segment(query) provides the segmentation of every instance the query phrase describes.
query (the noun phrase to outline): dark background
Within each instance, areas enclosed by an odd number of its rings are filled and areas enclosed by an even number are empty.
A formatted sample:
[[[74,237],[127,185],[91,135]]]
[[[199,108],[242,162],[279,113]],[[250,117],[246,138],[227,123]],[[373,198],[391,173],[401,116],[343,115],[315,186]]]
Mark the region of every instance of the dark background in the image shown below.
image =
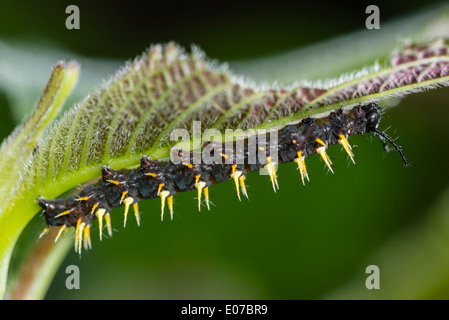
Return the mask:
[[[0,15],[0,34],[4,37],[43,37],[80,54],[98,57],[111,57],[119,59],[129,59],[153,43],[173,40],[186,47],[192,43],[199,44],[209,56],[227,60],[250,58],[281,52],[365,27],[365,8],[373,3],[380,7],[382,23],[431,6],[435,1],[365,1],[351,2],[329,1],[276,1],[271,3],[260,1],[254,2],[228,1],[221,3],[210,1],[140,1],[62,1],[17,1],[2,4]],[[68,30],[64,27],[66,18],[65,9],[70,4],[77,4],[81,13],[81,30]]]
[[[385,155],[378,140],[367,135],[349,139],[355,147],[356,165],[351,164],[340,147],[330,148],[329,153],[334,163],[335,175],[328,173],[318,156],[306,159],[311,181],[303,188],[295,163],[281,166],[278,173],[280,189],[277,194],[273,194],[268,177],[254,174],[247,177],[250,199],[238,202],[232,182],[214,186],[211,190],[212,210],[198,213],[193,192],[175,196],[176,220],[159,223],[159,200],[145,201],[142,207],[142,226],[138,229],[131,217],[125,231],[121,226],[122,208],[112,211],[116,229],[113,238],[99,242],[94,229],[93,251],[83,254],[81,261],[72,250],[62,265],[48,293],[48,299],[134,298],[139,299],[320,299],[352,278],[360,277],[360,285],[364,287],[365,267],[377,261],[367,261],[383,244],[410,225],[418,225],[426,219],[426,212],[446,187],[449,174],[447,163],[447,89],[409,96],[386,114],[382,125],[403,147],[413,166],[405,168],[395,151]],[[377,4],[381,11],[381,23],[397,18],[430,5],[430,1],[397,1],[348,3],[311,1],[242,3],[229,1],[219,4],[212,2],[199,3],[162,1],[153,2],[121,1],[96,2],[88,1],[17,1],[0,4],[0,38],[60,46],[80,55],[125,61],[139,54],[152,43],[174,40],[184,46],[196,43],[211,57],[223,61],[254,58],[279,53],[364,28],[366,5]],[[77,264],[81,270],[81,290],[68,291],[65,287],[65,266]],[[74,3],[80,8],[81,30],[65,29],[65,7]],[[8,116],[7,100],[0,99],[2,114],[0,136],[5,137],[16,125]],[[446,297],[446,287],[442,284],[441,297]]]

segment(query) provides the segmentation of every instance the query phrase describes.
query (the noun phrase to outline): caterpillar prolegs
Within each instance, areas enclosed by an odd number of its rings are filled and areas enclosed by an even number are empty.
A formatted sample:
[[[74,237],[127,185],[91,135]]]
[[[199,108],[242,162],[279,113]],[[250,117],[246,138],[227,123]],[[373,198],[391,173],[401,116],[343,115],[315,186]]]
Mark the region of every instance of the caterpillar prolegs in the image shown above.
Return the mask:
[[[153,160],[145,155],[141,157],[140,167],[133,169],[114,170],[105,165],[101,169],[102,178],[96,183],[87,186],[80,192],[78,197],[61,198],[49,201],[39,198],[38,202],[43,210],[47,225],[43,233],[44,235],[50,227],[60,227],[56,241],[67,228],[75,226],[75,251],[81,253],[82,245],[86,249],[91,248],[90,228],[93,221],[98,218],[100,240],[102,239],[104,223],[108,233],[112,235],[110,211],[114,208],[124,205],[124,226],[126,226],[128,214],[132,205],[137,224],[141,224],[138,203],[143,199],[161,198],[161,221],[164,217],[166,204],[172,220],[174,211],[173,204],[173,196],[177,193],[197,190],[199,211],[204,203],[209,210],[209,186],[229,180],[234,180],[238,198],[242,195],[248,197],[245,185],[246,174],[264,169],[268,172],[274,191],[279,188],[275,167],[278,163],[297,162],[302,182],[309,179],[305,163],[305,158],[316,153],[320,154],[329,170],[333,172],[332,163],[325,150],[331,145],[341,144],[354,163],[354,156],[347,137],[355,134],[374,133],[380,138],[386,150],[386,141],[390,142],[398,151],[407,166],[408,163],[401,150],[392,139],[378,129],[381,118],[381,109],[375,102],[363,106],[359,105],[345,112],[341,109],[321,118],[307,118],[296,124],[288,125],[277,131],[277,147],[275,151],[269,146],[268,139],[256,139],[256,149],[265,151],[265,157],[252,159],[248,138],[244,142],[239,157],[236,152],[232,154],[224,153],[225,145],[217,142],[203,142],[203,150],[207,151],[213,161],[207,163],[203,161],[195,164],[193,151],[176,150],[176,154],[180,161],[164,160]]]

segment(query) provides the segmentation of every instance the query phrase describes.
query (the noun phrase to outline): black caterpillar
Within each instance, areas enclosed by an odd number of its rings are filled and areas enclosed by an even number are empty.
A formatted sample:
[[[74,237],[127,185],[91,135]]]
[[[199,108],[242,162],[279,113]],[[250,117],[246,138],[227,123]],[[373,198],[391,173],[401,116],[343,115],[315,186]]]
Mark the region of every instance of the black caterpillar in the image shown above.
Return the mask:
[[[198,194],[198,207],[201,211],[203,193],[208,210],[209,208],[209,196],[208,189],[210,185],[233,179],[240,199],[240,192],[248,198],[244,181],[247,173],[263,169],[267,170],[275,191],[278,187],[275,169],[268,142],[256,140],[257,148],[266,152],[266,158],[261,160],[256,158],[256,162],[249,162],[248,142],[244,144],[244,149],[239,160],[236,155],[227,155],[224,151],[224,144],[213,142],[203,143],[203,148],[209,152],[211,157],[218,155],[227,161],[193,164],[193,152],[177,151],[177,156],[183,160],[178,164],[171,161],[152,160],[147,156],[142,156],[139,169],[114,170],[105,165],[101,169],[102,177],[98,183],[85,187],[76,198],[72,196],[66,199],[57,199],[49,201],[39,198],[38,203],[42,207],[48,228],[44,230],[43,235],[51,226],[59,226],[60,230],[56,241],[67,227],[76,227],[75,238],[75,250],[81,253],[81,244],[86,248],[91,248],[90,227],[93,220],[99,219],[99,233],[102,240],[103,218],[105,218],[108,233],[112,235],[111,221],[109,212],[114,208],[123,205],[125,206],[125,226],[129,208],[132,204],[138,225],[140,218],[137,203],[143,199],[161,197],[161,220],[164,216],[165,201],[167,201],[171,217],[173,220],[173,197],[176,193],[197,190]],[[353,134],[375,133],[381,140],[385,149],[387,150],[386,141],[390,142],[400,154],[406,166],[408,163],[400,147],[396,145],[392,139],[378,129],[381,118],[381,109],[375,102],[364,106],[356,106],[346,113],[341,109],[322,118],[308,118],[295,125],[288,125],[278,131],[278,150],[276,155],[279,163],[283,163],[295,161],[298,165],[303,183],[309,179],[304,160],[308,156],[319,152],[328,167],[332,171],[331,162],[325,151],[329,145],[341,144],[354,163],[354,158],[347,138]]]

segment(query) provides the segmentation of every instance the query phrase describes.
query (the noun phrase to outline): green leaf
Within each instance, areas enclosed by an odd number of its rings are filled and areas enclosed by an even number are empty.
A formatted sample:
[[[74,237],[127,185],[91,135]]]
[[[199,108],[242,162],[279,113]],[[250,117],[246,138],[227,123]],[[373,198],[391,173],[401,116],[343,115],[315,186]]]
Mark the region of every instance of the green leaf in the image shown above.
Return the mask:
[[[66,115],[51,132],[26,172],[29,189],[40,190],[41,195],[50,198],[81,183],[98,176],[99,165],[109,163],[113,168],[136,167],[142,154],[147,154],[154,159],[169,157],[169,150],[176,142],[170,141],[170,135],[173,129],[184,128],[191,131],[192,121],[199,120],[204,128],[215,128],[219,130],[261,128],[269,130],[297,122],[309,116],[316,116],[343,107],[348,108],[360,103],[400,96],[410,93],[428,89],[436,85],[446,85],[449,78],[448,42],[440,40],[422,46],[408,45],[393,56],[391,65],[384,67],[376,65],[321,86],[295,86],[288,89],[267,89],[251,86],[229,72],[223,67],[208,61],[196,50],[191,54],[185,54],[177,45],[154,46],[149,52],[120,71],[104,88],[90,96]]]
[[[407,44],[399,51],[392,54],[389,65],[385,67],[375,65],[370,69],[362,70],[358,73],[348,75],[341,80],[332,81],[322,90],[302,89],[295,88],[284,96],[284,103],[290,106],[293,110],[286,109],[282,104],[278,103],[277,109],[273,108],[269,116],[257,128],[271,128],[275,126],[283,126],[287,124],[300,121],[306,117],[319,115],[343,107],[351,107],[357,104],[375,100],[384,100],[394,97],[400,97],[412,93],[430,89],[436,86],[448,86],[449,74],[449,64],[448,41],[440,39],[430,43],[418,45],[413,43]],[[299,109],[295,109],[295,102],[298,98],[298,94],[300,90],[299,98],[303,100]]]
[[[32,157],[33,152],[37,149],[38,142],[51,122],[58,114],[62,107],[64,102],[76,84],[79,72],[79,67],[74,61],[65,66],[63,62],[59,62],[54,68],[42,95],[37,104],[31,116],[8,137],[2,144],[0,151],[2,155],[0,159],[0,168],[1,172],[0,181],[0,190],[5,197],[5,203],[14,207],[14,203],[11,203],[12,199],[22,199],[24,194],[17,194],[17,192],[23,184],[21,174],[26,164],[27,159]],[[24,228],[29,219],[22,220],[22,225],[17,225],[8,222],[9,217],[4,214],[4,204],[0,211],[0,231],[2,234],[0,248],[1,263],[0,264],[0,296],[3,296],[9,259],[19,231]]]
[[[26,160],[31,154],[48,126],[59,113],[65,100],[77,82],[79,68],[77,64],[71,61],[66,68],[64,63],[60,61],[54,68],[42,95],[36,105],[35,109],[30,117],[9,136],[2,144],[0,148],[0,153],[2,156],[0,159],[0,172],[2,172],[0,179],[0,193],[4,195],[10,194],[14,188],[21,172],[24,166],[25,161],[17,161],[19,154],[21,159]]]

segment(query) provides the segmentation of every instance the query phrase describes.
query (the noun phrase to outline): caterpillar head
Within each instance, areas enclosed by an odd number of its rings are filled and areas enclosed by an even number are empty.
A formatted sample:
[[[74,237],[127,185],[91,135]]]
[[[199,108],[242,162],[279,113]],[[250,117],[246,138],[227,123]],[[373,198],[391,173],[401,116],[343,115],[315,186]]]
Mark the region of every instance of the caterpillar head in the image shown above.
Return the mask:
[[[386,141],[390,142],[394,147],[402,158],[403,161],[406,167],[410,164],[402,151],[402,148],[394,142],[395,141],[384,132],[380,131],[378,128],[381,118],[381,109],[378,105],[374,102],[362,107],[362,110],[365,111],[366,127],[366,132],[373,132],[378,136],[381,141],[386,152],[390,151],[389,150]]]
[[[367,105],[362,107],[362,110],[365,111],[366,127],[366,132],[375,132],[379,129],[378,128],[381,118],[380,107],[375,103],[371,103]]]

